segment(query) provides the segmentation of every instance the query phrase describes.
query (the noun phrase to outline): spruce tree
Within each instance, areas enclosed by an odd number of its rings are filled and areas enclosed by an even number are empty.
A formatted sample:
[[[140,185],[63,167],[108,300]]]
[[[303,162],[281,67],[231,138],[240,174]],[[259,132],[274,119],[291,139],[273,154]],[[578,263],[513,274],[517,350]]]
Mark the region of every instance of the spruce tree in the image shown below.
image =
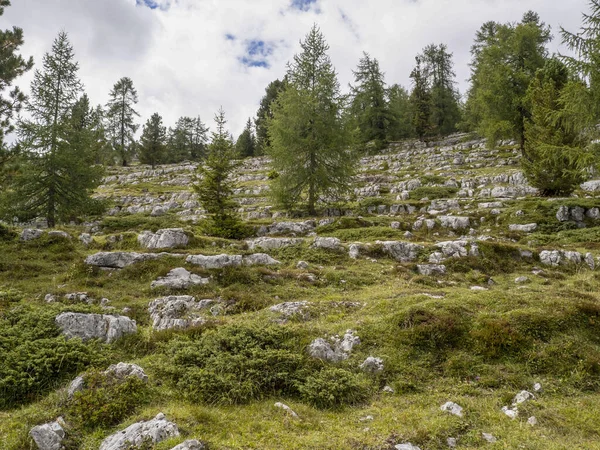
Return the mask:
[[[139,144],[139,158],[141,163],[151,165],[153,169],[164,161],[165,157],[166,143],[166,127],[163,126],[162,122],[162,118],[158,113],[154,113],[143,127],[143,129]]]
[[[377,59],[370,57],[368,53],[364,52],[355,72],[353,71],[355,79],[355,86],[350,85],[352,98],[351,108],[359,129],[360,140],[364,143],[372,141],[377,141],[381,148],[385,142],[387,134],[387,129],[390,122],[390,117],[389,110],[385,95],[386,90],[385,88],[384,75],[381,71]]]
[[[257,152],[260,154],[265,154],[270,146],[270,142],[268,134],[268,122],[273,116],[272,108],[274,103],[280,94],[285,88],[286,84],[286,80],[282,81],[276,79],[268,85],[265,91],[265,95],[262,97],[255,121],[257,148]]]
[[[169,130],[169,141],[168,162],[173,163],[179,163],[183,161],[192,159],[192,155],[194,142],[195,119],[186,116],[178,118],[174,128]]]
[[[209,216],[204,228],[207,234],[228,238],[238,238],[244,236],[244,228],[237,213],[238,204],[233,200],[233,186],[231,175],[236,166],[235,158],[236,156],[231,138],[225,127],[226,123],[224,110],[220,109],[215,116],[216,131],[212,133],[212,140],[208,147],[206,159],[198,168],[199,181],[193,186],[200,203]]]
[[[339,196],[347,191],[355,169],[355,158],[347,148],[348,134],[342,120],[342,110],[343,102],[337,77],[327,52],[329,48],[316,24],[301,44],[302,52],[294,57],[287,70],[288,85],[273,105],[273,117],[269,122],[268,130],[271,143],[268,153],[271,157],[273,167],[279,175],[272,183],[272,192],[278,202],[289,208],[301,202],[305,203],[308,214],[315,215],[317,202]]]
[[[54,227],[58,221],[70,220],[78,215],[93,212],[97,203],[91,199],[92,190],[101,182],[102,168],[94,165],[93,134],[89,132],[89,102],[86,97],[79,98],[82,86],[77,75],[78,65],[75,61],[72,47],[65,32],[61,32],[53,43],[52,51],[44,56],[41,70],[36,70],[31,86],[31,94],[26,107],[30,118],[19,123],[18,133],[21,145],[25,153],[22,170],[5,192],[4,203],[4,216],[30,219],[40,216],[45,217],[49,227]]]
[[[253,131],[252,122],[249,118],[243,131],[238,138],[236,142],[236,149],[238,154],[242,157],[250,157],[255,156],[256,152],[256,138]]]
[[[430,134],[431,128],[431,98],[430,87],[426,75],[423,70],[421,56],[416,56],[416,65],[409,77],[413,80],[413,89],[411,94],[410,101],[412,112],[412,124],[415,132],[419,139],[423,140]]]
[[[134,105],[138,103],[138,95],[131,79],[127,77],[123,77],[114,85],[109,95],[110,98],[107,104],[106,116],[108,123],[108,129],[114,151],[119,159],[122,166],[127,166],[133,156],[134,135],[139,126],[135,122],[135,117],[139,116],[138,112],[134,109]]]
[[[390,116],[390,121],[387,132],[387,139],[391,141],[395,141],[408,138],[413,137],[415,133],[412,121],[412,112],[410,99],[410,95],[406,89],[394,83],[390,88],[387,93]]]
[[[192,160],[196,161],[200,160],[205,157],[206,151],[206,147],[208,140],[208,134],[209,128],[204,124],[199,116],[194,120],[193,129],[193,133],[191,151],[191,156]]]
[[[26,60],[18,53],[19,47],[23,45],[24,41],[22,28],[14,27],[10,30],[0,30],[0,168],[14,155],[13,151],[9,150],[5,144],[4,139],[5,135],[14,131],[14,125],[13,121],[15,114],[19,113],[26,99],[25,94],[17,87],[12,87],[14,80],[33,67],[33,58]],[[0,0],[0,16],[3,15],[5,7],[10,6],[10,0]]]

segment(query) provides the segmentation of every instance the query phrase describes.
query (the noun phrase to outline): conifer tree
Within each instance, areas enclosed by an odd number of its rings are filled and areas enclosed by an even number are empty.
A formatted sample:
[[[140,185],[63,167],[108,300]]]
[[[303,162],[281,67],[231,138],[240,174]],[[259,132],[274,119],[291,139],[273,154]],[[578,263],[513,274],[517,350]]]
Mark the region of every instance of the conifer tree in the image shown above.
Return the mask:
[[[355,169],[355,157],[347,150],[348,134],[342,120],[342,109],[343,101],[336,75],[327,52],[329,48],[316,24],[301,44],[302,52],[296,55],[288,65],[286,90],[282,91],[273,106],[273,117],[269,122],[268,128],[271,145],[268,152],[272,159],[272,165],[279,175],[272,183],[272,191],[277,202],[289,208],[303,201],[309,214],[315,215],[317,202],[346,192]]]
[[[4,139],[5,135],[14,131],[14,125],[13,121],[15,114],[19,113],[26,99],[25,94],[17,87],[12,87],[14,80],[33,67],[33,58],[26,60],[18,53],[19,47],[23,45],[24,41],[22,28],[14,27],[10,30],[0,30],[0,169],[7,160],[14,155],[13,151],[9,150],[5,144]],[[0,0],[0,16],[3,15],[5,7],[10,6],[10,0]]]
[[[236,166],[234,148],[231,137],[225,127],[226,123],[224,110],[220,109],[215,116],[216,131],[212,133],[212,140],[208,147],[205,161],[198,169],[199,180],[194,186],[199,202],[209,215],[208,223],[205,227],[205,233],[227,238],[236,238],[243,237],[244,227],[237,213],[237,204],[233,199],[233,183],[231,179],[231,175]]]
[[[431,127],[431,98],[430,89],[427,78],[423,70],[421,56],[416,56],[416,65],[409,77],[413,80],[413,88],[410,99],[412,111],[412,124],[416,134],[421,141],[430,133]]]
[[[61,32],[53,43],[52,51],[44,56],[41,70],[36,70],[31,86],[31,94],[27,104],[27,111],[30,118],[19,123],[18,135],[25,154],[22,170],[4,194],[4,216],[30,219],[40,216],[45,217],[49,226],[53,227],[59,221],[69,220],[78,215],[93,211],[97,203],[91,199],[92,190],[101,182],[102,168],[94,165],[93,134],[89,132],[89,102],[86,97],[78,98],[83,88],[77,76],[78,65],[75,61],[72,47],[65,32]]]
[[[405,88],[394,83],[387,92],[390,117],[390,121],[387,132],[387,139],[393,141],[409,138],[414,136],[414,130],[412,120],[412,112],[410,99],[410,95]]]
[[[138,95],[131,79],[127,77],[123,77],[114,85],[109,95],[110,98],[107,104],[106,116],[108,123],[108,128],[113,148],[122,165],[127,167],[133,155],[134,135],[139,126],[135,122],[135,117],[140,115],[133,107],[138,101]]]
[[[384,75],[381,71],[377,59],[371,58],[369,54],[364,52],[355,72],[353,71],[355,79],[355,86],[350,85],[352,98],[352,110],[358,124],[360,139],[363,143],[375,141],[380,143],[380,147],[385,143],[390,117],[388,106],[385,96],[385,88]]]
[[[166,127],[163,126],[162,122],[162,118],[158,113],[154,113],[143,127],[143,129],[139,144],[139,158],[141,163],[151,165],[153,169],[164,161],[165,157],[166,143]]]
[[[205,156],[206,152],[206,147],[208,140],[208,134],[209,128],[204,124],[199,116],[194,120],[193,129],[193,134],[191,150],[191,156],[192,160],[197,161],[201,159]]]
[[[173,163],[179,163],[183,161],[192,159],[192,155],[194,140],[194,132],[195,126],[194,119],[185,116],[179,118],[176,123],[174,128],[169,130],[169,141],[168,162]]]
[[[265,91],[265,95],[262,97],[255,121],[256,135],[256,141],[257,152],[260,154],[265,154],[270,146],[270,142],[268,134],[268,122],[273,116],[272,108],[274,103],[280,94],[285,88],[287,80],[281,81],[277,79],[268,85]]]
[[[256,153],[256,138],[253,131],[252,122],[249,118],[243,131],[238,138],[236,142],[236,149],[239,156],[244,157],[253,157]]]

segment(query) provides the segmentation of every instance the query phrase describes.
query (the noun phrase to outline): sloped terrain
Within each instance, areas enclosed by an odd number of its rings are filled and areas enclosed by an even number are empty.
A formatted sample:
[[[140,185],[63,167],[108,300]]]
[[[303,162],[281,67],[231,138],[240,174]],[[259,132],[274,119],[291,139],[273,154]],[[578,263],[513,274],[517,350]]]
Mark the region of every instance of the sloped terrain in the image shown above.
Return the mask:
[[[518,167],[519,153],[509,141],[491,151],[483,143],[463,135],[425,147],[417,143],[396,143],[380,154],[363,158],[350,196],[344,203],[324,206],[322,217],[310,218],[275,210],[268,196],[269,167],[266,158],[245,159],[236,176],[240,214],[257,233],[243,242],[201,236],[197,226],[204,215],[192,192],[195,165],[114,168],[96,194],[112,203],[104,218],[64,228],[56,234],[32,225],[26,230],[2,228],[0,238],[0,449],[36,448],[29,433],[34,426],[52,424],[31,434],[49,436],[68,449],[175,448],[202,448],[200,441],[211,449],[362,449],[525,448],[529,449],[600,448],[600,345],[599,250],[600,201],[596,196],[600,181],[589,181],[569,199],[542,199],[528,186]],[[139,446],[127,447],[109,436],[143,420],[126,434]],[[136,365],[112,369],[118,362]]]

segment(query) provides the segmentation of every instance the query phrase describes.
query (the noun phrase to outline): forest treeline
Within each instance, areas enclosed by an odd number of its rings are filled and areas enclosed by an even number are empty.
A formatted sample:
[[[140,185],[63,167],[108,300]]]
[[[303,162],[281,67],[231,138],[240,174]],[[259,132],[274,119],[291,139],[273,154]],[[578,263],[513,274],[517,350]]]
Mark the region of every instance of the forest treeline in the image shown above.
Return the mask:
[[[139,97],[132,80],[126,76],[116,81],[104,104],[92,106],[78,75],[79,65],[66,32],[61,32],[37,67],[27,96],[12,83],[35,64],[18,53],[25,37],[18,26],[0,33],[0,182],[0,210],[4,219],[45,217],[49,225],[99,211],[101,205],[91,199],[91,192],[99,185],[105,165],[128,165],[135,161],[153,166],[186,161],[203,161],[201,172],[204,181],[195,187],[209,214],[230,222],[235,205],[222,195],[232,192],[227,180],[238,158],[268,154],[273,162],[272,191],[276,201],[285,208],[303,206],[309,214],[316,214],[318,204],[344,197],[360,156],[386,147],[388,142],[411,138],[428,141],[460,131],[474,132],[487,139],[490,146],[503,139],[515,140],[521,150],[524,175],[544,195],[568,195],[589,176],[597,162],[598,123],[600,114],[600,0],[591,0],[580,31],[559,30],[559,39],[575,56],[550,55],[547,44],[555,37],[536,12],[528,11],[518,23],[485,22],[476,33],[471,48],[471,73],[468,91],[462,95],[458,92],[452,54],[444,43],[427,45],[410,66],[410,87],[388,84],[377,59],[365,52],[353,71],[354,81],[343,92],[331,60],[324,35],[315,24],[301,43],[301,51],[289,62],[284,76],[267,85],[255,117],[249,118],[242,133],[235,140],[227,130],[224,111],[216,113],[216,132],[209,133],[209,126],[198,117],[182,117],[168,128],[158,111],[143,123],[136,108]],[[9,0],[0,0],[0,15],[9,4]],[[18,138],[10,144],[5,136],[14,132]]]

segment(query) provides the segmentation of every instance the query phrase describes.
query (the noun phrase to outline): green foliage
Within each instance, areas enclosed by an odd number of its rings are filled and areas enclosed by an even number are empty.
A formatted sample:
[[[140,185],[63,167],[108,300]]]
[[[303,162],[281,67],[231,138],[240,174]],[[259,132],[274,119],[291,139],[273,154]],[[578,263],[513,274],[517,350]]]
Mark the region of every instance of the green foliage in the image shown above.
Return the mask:
[[[284,77],[284,82],[277,79],[270,83],[265,90],[265,94],[261,99],[255,122],[256,132],[256,148],[257,154],[263,154],[267,153],[267,149],[272,145],[268,133],[268,121],[273,118],[273,105],[277,100],[279,96],[286,88],[286,81]]]
[[[144,126],[140,139],[139,150],[139,159],[142,164],[149,164],[153,168],[165,160],[166,140],[166,128],[162,124],[162,118],[158,113],[154,113]]]
[[[348,136],[341,117],[342,107],[342,99],[336,75],[327,52],[329,48],[318,28],[314,26],[302,44],[302,53],[295,55],[288,68],[288,85],[272,106],[273,118],[267,122],[271,146],[268,152],[272,159],[273,168],[281,175],[271,183],[271,188],[276,201],[288,209],[304,201],[309,214],[315,215],[317,202],[322,199],[336,197],[348,190],[355,165],[355,159],[346,146]]]
[[[134,376],[130,376],[120,380],[112,374],[105,374],[97,370],[88,372],[84,376],[85,388],[81,391],[76,392],[69,403],[66,416],[81,429],[92,430],[96,428],[106,428],[116,425],[135,412],[137,408],[149,400],[150,392],[147,383]]]
[[[17,234],[13,229],[5,225],[0,223],[0,241],[8,241],[12,240],[16,238]]]
[[[89,102],[85,96],[78,101],[82,87],[77,75],[78,65],[74,60],[73,49],[65,32],[61,32],[53,43],[52,52],[44,55],[43,70],[36,70],[31,86],[31,96],[27,107],[31,119],[21,121],[19,125],[20,144],[25,151],[22,167],[9,186],[3,193],[2,208],[5,217],[27,220],[40,216],[45,217],[50,227],[54,227],[57,221],[69,221],[80,215],[101,211],[100,204],[91,198],[92,190],[100,184],[103,172],[101,167],[94,165],[96,156],[94,134],[91,130]]]
[[[427,78],[423,70],[421,56],[416,56],[416,66],[411,73],[410,77],[413,81],[413,89],[411,93],[410,101],[412,112],[412,124],[416,134],[421,141],[425,136],[429,134],[431,127],[431,93]]]
[[[389,89],[387,93],[388,99],[388,104],[390,115],[390,122],[388,126],[388,132],[387,139],[391,141],[396,141],[413,137],[415,132],[413,128],[412,119],[412,108],[410,100],[410,95],[404,87],[394,84]]]
[[[325,409],[336,408],[346,405],[352,405],[363,402],[368,398],[370,386],[364,376],[355,374],[344,369],[338,368],[324,368],[313,375],[309,375],[303,383],[299,385],[298,389],[303,399],[316,407]]]
[[[112,147],[123,166],[127,166],[134,153],[134,135],[140,125],[135,123],[135,117],[140,115],[134,108],[138,101],[138,95],[131,79],[126,76],[116,82],[109,94],[110,98],[106,106],[106,117],[108,124],[108,131]]]
[[[177,121],[174,129],[169,128],[167,149],[166,154],[166,161],[170,163],[179,163],[186,160],[191,160],[196,161],[201,159],[206,156],[206,148],[208,140],[207,134],[209,129],[201,120],[201,118],[181,117]]]
[[[243,157],[248,157],[255,156],[256,152],[256,138],[253,132],[252,127],[252,123],[249,118],[243,131],[236,142],[236,150],[239,155]]]
[[[83,370],[91,364],[104,362],[98,344],[94,343],[85,344],[76,339],[67,340],[60,334],[53,320],[57,313],[55,308],[41,311],[25,307],[17,307],[0,316],[0,352],[3,356],[0,362],[0,408],[23,404],[32,400],[56,387],[59,383]]]

